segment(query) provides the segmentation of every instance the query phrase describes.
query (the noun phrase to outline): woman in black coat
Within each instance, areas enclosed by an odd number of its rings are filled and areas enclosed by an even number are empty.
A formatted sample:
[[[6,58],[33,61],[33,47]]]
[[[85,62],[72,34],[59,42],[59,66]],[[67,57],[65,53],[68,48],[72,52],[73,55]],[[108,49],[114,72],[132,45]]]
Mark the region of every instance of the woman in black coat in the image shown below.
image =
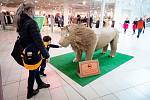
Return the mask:
[[[46,49],[44,45],[41,37],[39,28],[37,24],[33,19],[34,15],[34,9],[35,7],[33,3],[29,2],[25,2],[21,4],[20,5],[17,10],[15,17],[15,22],[17,29],[17,31],[20,37],[22,45],[25,48],[30,47],[30,48],[26,49],[27,50],[32,50],[30,49],[37,50],[41,52],[41,56],[46,59],[49,58],[49,54]],[[39,74],[39,65],[37,68],[33,70],[29,70],[28,84],[27,91],[27,99],[28,99],[37,94],[41,88],[46,88],[50,87],[50,84],[47,84],[42,81]],[[35,91],[33,88],[34,83],[35,79],[38,85],[38,87]],[[33,45],[32,48],[31,48],[31,44]],[[32,52],[31,55],[33,54],[35,52]],[[32,65],[34,66],[33,62]]]

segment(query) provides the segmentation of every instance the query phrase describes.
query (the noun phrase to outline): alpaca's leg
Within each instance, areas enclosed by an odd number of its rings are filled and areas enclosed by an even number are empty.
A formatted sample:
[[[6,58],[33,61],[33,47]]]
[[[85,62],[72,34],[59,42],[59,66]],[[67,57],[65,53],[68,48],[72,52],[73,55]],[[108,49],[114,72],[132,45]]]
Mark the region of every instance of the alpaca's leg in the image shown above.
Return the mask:
[[[83,51],[79,50],[77,52],[76,59],[77,57],[77,61],[81,61],[82,53],[82,52]]]
[[[94,52],[95,49],[91,48],[87,50],[86,53],[86,59],[84,60],[92,60],[92,59]]]
[[[77,62],[81,61],[82,53],[81,49],[80,51],[79,49],[76,53],[76,57],[74,58],[73,62]]]
[[[104,48],[103,46],[102,54],[105,54],[106,53],[108,48],[108,43]]]
[[[111,47],[111,51],[109,56],[112,57],[114,57],[117,49],[117,44],[114,43],[114,40],[110,43]]]
[[[117,48],[117,44],[119,36],[120,35],[116,35],[114,39],[114,41],[113,39],[110,43],[111,47],[110,57],[115,57],[115,55]]]

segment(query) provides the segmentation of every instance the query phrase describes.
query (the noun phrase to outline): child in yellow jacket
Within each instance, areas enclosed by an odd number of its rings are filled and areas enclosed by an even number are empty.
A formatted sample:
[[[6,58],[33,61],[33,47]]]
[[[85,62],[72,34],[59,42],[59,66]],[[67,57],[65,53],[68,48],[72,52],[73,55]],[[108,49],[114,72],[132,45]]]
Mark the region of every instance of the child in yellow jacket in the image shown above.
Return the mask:
[[[51,37],[49,36],[44,36],[43,39],[44,44],[46,49],[47,49],[48,52],[50,48],[50,47],[55,48],[60,48],[61,46],[53,44],[51,44]],[[41,65],[40,71],[40,75],[45,76],[47,75],[44,73],[44,72],[46,65],[46,60],[48,59],[43,59]]]

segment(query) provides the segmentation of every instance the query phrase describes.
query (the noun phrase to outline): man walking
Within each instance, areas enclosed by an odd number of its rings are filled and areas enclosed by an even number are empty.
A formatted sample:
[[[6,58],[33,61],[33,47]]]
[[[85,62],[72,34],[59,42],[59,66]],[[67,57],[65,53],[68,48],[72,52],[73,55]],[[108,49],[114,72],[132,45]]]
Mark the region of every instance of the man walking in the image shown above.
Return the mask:
[[[139,38],[140,35],[143,29],[144,31],[145,27],[145,23],[141,17],[137,24],[138,32],[137,38]]]

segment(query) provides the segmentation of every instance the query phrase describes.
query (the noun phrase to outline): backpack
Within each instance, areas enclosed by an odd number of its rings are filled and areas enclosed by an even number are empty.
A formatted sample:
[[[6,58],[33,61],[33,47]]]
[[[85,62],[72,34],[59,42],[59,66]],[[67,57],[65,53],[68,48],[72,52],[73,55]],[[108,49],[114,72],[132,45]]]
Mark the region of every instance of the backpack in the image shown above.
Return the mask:
[[[39,68],[42,62],[42,56],[40,50],[36,47],[35,43],[32,43],[26,47],[23,52],[23,63],[25,68],[30,70],[34,70],[38,68],[38,66]]]
[[[23,47],[22,45],[20,36],[18,36],[13,49],[11,53],[11,55],[18,64],[24,67],[29,70],[34,70],[38,68],[41,64],[42,62],[42,58],[41,53],[38,49],[34,43],[31,44],[24,48]]]
[[[36,43],[33,43],[29,45],[24,49],[23,54],[24,59],[24,63],[29,65],[33,65],[37,63],[41,60],[41,54],[39,50],[39,48],[38,50],[35,44]]]

